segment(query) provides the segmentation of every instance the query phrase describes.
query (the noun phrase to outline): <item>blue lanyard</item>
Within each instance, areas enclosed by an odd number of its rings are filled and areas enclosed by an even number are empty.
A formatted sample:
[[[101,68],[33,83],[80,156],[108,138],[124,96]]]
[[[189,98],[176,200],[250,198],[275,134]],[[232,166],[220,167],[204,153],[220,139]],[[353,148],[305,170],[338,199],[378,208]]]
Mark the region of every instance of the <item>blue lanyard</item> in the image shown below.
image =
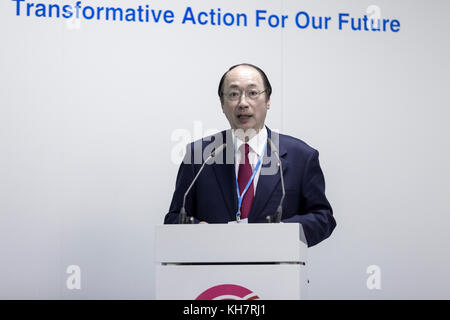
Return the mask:
[[[240,221],[241,211],[241,207],[242,201],[246,193],[254,179],[255,176],[261,164],[261,162],[265,152],[267,144],[266,140],[262,154],[258,160],[258,161],[247,184],[242,193],[241,195],[239,192],[239,186],[237,176],[236,179],[236,186],[238,201],[238,210],[236,214],[236,219],[238,223]]]

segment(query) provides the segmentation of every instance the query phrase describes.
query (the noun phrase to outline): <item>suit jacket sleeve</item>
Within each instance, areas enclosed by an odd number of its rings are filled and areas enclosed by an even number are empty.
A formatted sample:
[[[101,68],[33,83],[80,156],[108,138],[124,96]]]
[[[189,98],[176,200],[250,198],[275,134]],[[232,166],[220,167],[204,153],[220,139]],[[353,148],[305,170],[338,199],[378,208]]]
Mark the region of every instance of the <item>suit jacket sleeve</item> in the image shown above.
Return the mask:
[[[302,205],[299,213],[281,221],[288,222],[301,223],[303,228],[308,246],[312,246],[329,237],[336,225],[331,206],[325,195],[325,180],[319,162],[319,154],[317,150],[314,150],[305,163],[303,178],[301,184],[301,201]]]

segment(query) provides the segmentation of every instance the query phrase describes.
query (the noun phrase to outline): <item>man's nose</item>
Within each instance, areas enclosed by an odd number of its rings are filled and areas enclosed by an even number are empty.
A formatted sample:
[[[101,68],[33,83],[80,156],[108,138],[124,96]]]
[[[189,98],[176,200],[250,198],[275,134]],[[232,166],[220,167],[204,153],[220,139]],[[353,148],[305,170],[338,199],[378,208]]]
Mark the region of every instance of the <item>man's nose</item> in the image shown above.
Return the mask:
[[[238,101],[238,106],[241,108],[247,107],[249,106],[247,96],[246,98],[245,93],[243,93],[240,97]]]

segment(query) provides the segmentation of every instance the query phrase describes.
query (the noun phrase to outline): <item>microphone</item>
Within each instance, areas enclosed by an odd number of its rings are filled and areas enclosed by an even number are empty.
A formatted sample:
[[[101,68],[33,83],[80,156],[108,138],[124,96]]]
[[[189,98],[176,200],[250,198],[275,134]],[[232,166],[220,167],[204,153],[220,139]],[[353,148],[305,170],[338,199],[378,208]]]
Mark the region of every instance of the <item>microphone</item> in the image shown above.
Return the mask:
[[[269,144],[270,142],[271,149],[275,154],[278,159],[279,162],[281,182],[282,190],[282,196],[278,207],[275,215],[273,216],[267,216],[265,220],[269,223],[279,223],[281,222],[282,212],[282,207],[285,196],[285,190],[283,174],[282,164],[281,160],[279,156],[278,150],[275,145],[269,137],[268,139]]]
[[[195,183],[207,162],[212,158],[213,158],[220,154],[226,146],[226,143],[225,143],[214,149],[208,157],[203,163],[201,167],[191,183],[189,187],[185,193],[184,194],[182,207],[179,214],[179,224],[188,224],[186,223],[192,224],[194,220],[192,216],[188,217],[185,208],[186,197],[189,192]]]

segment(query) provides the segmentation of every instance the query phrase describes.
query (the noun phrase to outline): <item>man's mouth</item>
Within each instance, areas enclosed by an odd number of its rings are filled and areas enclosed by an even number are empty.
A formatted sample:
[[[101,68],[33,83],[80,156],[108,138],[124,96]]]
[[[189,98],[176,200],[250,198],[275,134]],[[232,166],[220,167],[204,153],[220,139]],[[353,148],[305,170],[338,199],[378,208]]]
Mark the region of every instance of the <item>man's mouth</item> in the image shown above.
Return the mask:
[[[251,115],[243,114],[239,114],[241,115],[237,115],[238,120],[240,124],[247,124],[250,120],[252,116]]]

